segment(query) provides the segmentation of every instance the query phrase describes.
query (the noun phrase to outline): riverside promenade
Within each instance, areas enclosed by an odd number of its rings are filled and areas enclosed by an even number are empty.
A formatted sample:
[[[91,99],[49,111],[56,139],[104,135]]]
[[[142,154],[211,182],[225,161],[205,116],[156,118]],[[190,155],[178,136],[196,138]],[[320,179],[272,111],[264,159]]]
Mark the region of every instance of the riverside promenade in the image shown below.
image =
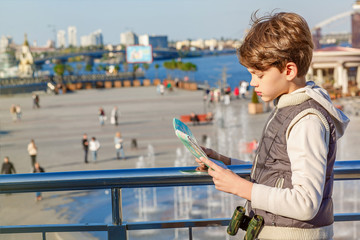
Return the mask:
[[[54,95],[40,94],[40,109],[32,109],[32,99],[30,94],[0,97],[0,156],[2,161],[5,156],[9,156],[10,161],[14,163],[17,173],[31,173],[31,161],[27,151],[27,145],[33,138],[38,148],[37,161],[49,172],[80,171],[110,169],[137,168],[141,156],[146,157],[149,153],[149,145],[154,149],[155,162],[154,167],[173,167],[176,157],[176,150],[184,147],[175,135],[172,125],[172,119],[191,112],[204,113],[203,91],[189,91],[176,89],[172,92],[166,92],[164,96],[157,94],[155,87],[128,88],[84,90],[62,95]],[[0,194],[0,225],[56,224],[73,223],[74,219],[69,219],[68,209],[59,207],[71,201],[74,196],[87,194],[79,192],[44,192],[42,201],[35,202],[35,193],[9,194]],[[236,142],[231,148],[236,157],[236,148],[239,144],[236,139],[241,138],[244,142],[259,138],[265,121],[269,113],[254,115],[247,115],[247,106],[248,100],[233,100],[229,106],[222,106],[220,110],[215,106],[206,106],[206,110],[218,111],[216,115],[223,114],[224,125],[215,120],[213,124],[194,126],[190,126],[195,136],[200,140],[202,135],[206,134],[212,141],[214,148],[222,153],[227,154],[228,149],[222,150],[223,145],[227,146],[227,142]],[[339,143],[338,160],[358,160],[360,155],[360,148],[356,147],[360,126],[360,117],[355,115],[352,109],[346,110],[347,106],[356,100],[345,100],[345,112],[349,111],[349,116],[352,121],[345,136]],[[81,143],[83,133],[88,133],[89,140],[94,135],[101,143],[97,163],[93,163],[89,152],[89,164],[84,163],[83,151]],[[120,131],[125,141],[124,145],[126,160],[116,160],[113,139],[116,131]],[[48,233],[45,239],[85,239],[94,239],[88,234]],[[11,104],[20,104],[23,114],[21,122],[13,122],[9,111]],[[109,120],[111,110],[114,106],[118,107],[120,115],[118,127],[111,125]],[[104,126],[100,126],[98,119],[98,110],[102,106],[108,119]],[[228,136],[220,144],[217,138],[219,128],[228,130]],[[24,239],[24,235],[12,235],[0,235],[0,239]],[[41,234],[26,234],[26,239],[41,239]],[[138,149],[131,149],[131,139],[137,139]]]

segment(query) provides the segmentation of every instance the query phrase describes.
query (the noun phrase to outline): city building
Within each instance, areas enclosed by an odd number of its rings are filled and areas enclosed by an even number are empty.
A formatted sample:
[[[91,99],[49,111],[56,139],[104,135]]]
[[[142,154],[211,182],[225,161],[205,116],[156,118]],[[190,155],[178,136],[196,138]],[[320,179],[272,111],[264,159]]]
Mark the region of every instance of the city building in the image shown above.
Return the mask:
[[[176,44],[176,49],[178,50],[185,49],[189,49],[191,46],[191,41],[189,40],[186,40],[182,41],[177,41]]]
[[[77,30],[75,26],[69,26],[68,29],[68,42],[69,46],[71,46],[76,47],[77,45]]]
[[[309,74],[310,79],[315,80],[317,84],[322,85],[326,84],[330,84],[337,89],[341,89],[343,94],[348,94],[352,87],[356,86],[360,90],[360,50],[355,48],[344,47],[334,46],[336,47],[331,47],[315,50],[313,56],[312,62],[310,66],[308,76]]]
[[[0,52],[0,78],[12,77],[16,77],[18,68],[16,65],[16,61],[14,56],[8,53],[4,52]]]
[[[99,29],[94,32],[92,34],[93,41],[94,41],[96,46],[102,46],[104,45],[103,40],[102,30],[100,29]]]
[[[15,52],[12,48],[13,42],[12,37],[8,36],[2,36],[0,39],[0,78],[11,77],[15,77],[17,74],[17,69],[18,69],[16,65]]]
[[[89,35],[81,36],[80,40],[80,44],[82,47],[95,46],[103,46],[103,38],[102,31],[103,30],[99,29]]]
[[[5,52],[8,47],[13,43],[13,40],[11,36],[2,36],[0,39],[0,53],[3,52]]]
[[[202,39],[198,39],[196,40],[192,40],[191,43],[191,47],[195,47],[197,49],[204,49],[205,47],[205,41]]]
[[[210,50],[212,51],[216,49],[218,46],[218,40],[214,39],[207,39],[209,40],[205,40],[205,47]]]
[[[45,47],[50,48],[55,48],[55,44],[54,40],[49,39],[48,41],[47,39],[47,42],[45,46]]]
[[[66,45],[65,31],[63,30],[59,30],[57,33],[57,44],[59,48],[64,48]]]
[[[138,40],[140,45],[146,45],[144,46],[151,45],[153,49],[160,48],[168,48],[168,37],[164,35],[151,35],[146,34],[139,36]]]
[[[135,45],[139,44],[138,36],[135,33],[131,32],[125,32],[120,34],[120,43],[124,45]]]

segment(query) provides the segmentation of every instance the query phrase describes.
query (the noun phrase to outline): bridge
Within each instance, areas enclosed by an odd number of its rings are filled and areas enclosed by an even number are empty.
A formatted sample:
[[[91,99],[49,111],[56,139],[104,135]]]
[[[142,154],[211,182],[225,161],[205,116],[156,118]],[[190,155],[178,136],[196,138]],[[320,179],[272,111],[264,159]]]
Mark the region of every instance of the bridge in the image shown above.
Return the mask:
[[[146,230],[153,229],[176,229],[183,228],[188,229],[188,233],[189,239],[193,239],[193,229],[203,227],[213,227],[228,226],[230,218],[215,218],[155,221],[127,222],[123,221],[122,198],[122,189],[127,188],[169,187],[209,185],[213,185],[212,178],[206,174],[184,174],[180,171],[192,170],[195,167],[176,167],[172,168],[154,168],[88,171],[74,172],[62,172],[31,174],[21,174],[3,175],[0,179],[0,194],[45,191],[57,191],[103,189],[111,189],[112,224],[98,223],[39,225],[0,226],[0,234],[13,234],[38,233],[42,235],[42,239],[45,240],[47,233],[56,232],[94,232],[98,231],[107,232],[107,240],[124,239],[128,239],[128,231]],[[360,160],[355,161],[339,161],[335,162],[334,172],[335,172],[335,181],[360,180]],[[350,213],[336,213],[334,217],[336,222],[360,221],[360,212],[352,212]],[[245,165],[229,166],[230,169],[240,176],[245,178],[249,178],[251,164],[243,164]],[[344,193],[334,192],[334,196],[343,194]]]
[[[78,56],[84,56],[92,58],[102,58],[104,54],[115,53],[120,53],[125,54],[126,50],[111,50],[113,51],[105,50],[100,50],[96,51],[78,52],[76,53],[62,54],[54,56],[34,59],[34,64],[37,65],[41,65],[48,61],[55,59],[62,61],[60,62],[65,62],[70,58],[72,58]],[[170,49],[157,49],[153,50],[153,55],[154,59],[162,59],[175,58],[179,57],[179,55],[178,51]]]
[[[211,55],[230,54],[235,54],[235,49],[214,50],[212,51],[208,50],[186,51],[180,51],[172,49],[153,49],[153,59],[157,60],[166,59],[173,59],[181,57],[198,57]],[[105,50],[100,50],[96,51],[80,52],[75,53],[63,54],[42,58],[34,59],[34,65],[43,65],[46,61],[50,61],[54,59],[60,60],[62,62],[66,62],[70,58],[78,56],[83,56],[88,57],[92,59],[97,58],[101,58],[104,54],[115,53],[120,53],[125,54],[126,50],[111,50],[113,51]]]
[[[320,41],[322,35],[321,30],[324,27],[334,22],[348,17],[351,16],[352,34],[352,47],[355,48],[360,48],[360,29],[359,31],[360,25],[360,2],[356,1],[353,6],[352,10],[341,13],[324,20],[317,24],[311,30],[313,33],[313,37],[315,45],[315,49],[321,48],[320,47],[320,46],[319,39]]]

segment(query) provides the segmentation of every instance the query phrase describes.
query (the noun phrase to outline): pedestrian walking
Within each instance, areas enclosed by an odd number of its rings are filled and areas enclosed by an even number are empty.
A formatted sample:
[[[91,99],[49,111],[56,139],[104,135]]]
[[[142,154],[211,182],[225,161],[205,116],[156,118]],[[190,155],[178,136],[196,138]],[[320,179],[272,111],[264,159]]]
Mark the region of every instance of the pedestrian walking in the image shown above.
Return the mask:
[[[110,120],[111,124],[116,125],[114,126],[118,126],[118,115],[119,117],[118,111],[118,107],[116,106],[112,109],[111,114],[111,116]]]
[[[1,174],[15,174],[16,172],[14,165],[9,161],[9,157],[5,156],[7,157],[4,157],[4,161],[1,168]]]
[[[105,122],[106,118],[104,110],[101,106],[99,109],[98,115],[99,113],[99,121],[101,126],[103,126]]]
[[[38,149],[35,143],[34,139],[31,139],[30,144],[29,142],[28,147],[27,149],[29,154],[31,158],[31,162],[33,168],[35,163],[36,163],[37,151]]]
[[[12,116],[13,121],[15,122],[17,120],[16,111],[16,107],[13,103],[10,108],[10,112]]]
[[[85,163],[88,163],[88,155],[89,143],[88,138],[86,133],[83,134],[82,144],[84,152],[84,159]]]
[[[247,95],[249,83],[245,81],[242,81],[240,84],[240,88],[239,92],[242,98],[245,99],[246,99],[246,95]]]
[[[38,94],[34,94],[32,95],[33,101],[33,108],[40,108],[39,101],[40,101],[39,96]]]
[[[21,119],[22,115],[22,111],[20,105],[16,105],[15,110],[16,108],[16,118],[19,122]]]
[[[116,132],[114,139],[114,142],[116,151],[116,155],[117,159],[120,159],[120,154],[122,159],[125,159],[125,155],[123,145],[123,140],[121,136],[121,133],[120,132]]]
[[[235,99],[239,99],[239,93],[240,95],[239,88],[237,85],[234,89],[234,93],[233,91],[235,97],[237,98]]]
[[[91,151],[93,160],[95,162],[97,159],[97,153],[100,147],[100,144],[98,140],[97,141],[95,137],[92,137],[89,143],[89,150]]]
[[[33,173],[41,173],[45,172],[44,167],[43,169],[37,161],[34,166]],[[36,200],[38,201],[42,200],[42,196],[41,192],[36,192]]]

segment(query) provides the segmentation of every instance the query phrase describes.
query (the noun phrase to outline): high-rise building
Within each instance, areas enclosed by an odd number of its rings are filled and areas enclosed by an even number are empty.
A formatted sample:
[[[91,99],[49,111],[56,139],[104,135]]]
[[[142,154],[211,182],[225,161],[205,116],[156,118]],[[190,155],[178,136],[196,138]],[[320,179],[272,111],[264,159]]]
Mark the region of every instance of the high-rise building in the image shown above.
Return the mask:
[[[138,37],[135,33],[131,32],[125,32],[120,34],[120,43],[126,45],[135,45],[139,43],[138,38]]]
[[[10,45],[13,41],[12,37],[8,36],[2,36],[0,40],[0,53],[3,52],[5,52],[8,46],[9,47]]]
[[[65,31],[63,30],[59,30],[57,33],[57,43],[58,47],[62,48],[66,46]]]
[[[103,38],[102,31],[103,30],[99,29],[89,35],[83,36],[82,36],[80,40],[81,44],[82,47],[91,46],[102,46],[103,44]]]
[[[75,46],[73,47],[77,46],[77,30],[75,26],[69,26],[68,29],[68,40],[69,46]]]
[[[94,45],[98,46],[102,46],[103,44],[103,38],[102,31],[103,30],[99,29],[97,30],[91,34],[95,44]]]
[[[151,45],[153,49],[160,48],[168,48],[168,37],[164,35],[165,36],[157,35],[148,35],[147,34],[139,36],[139,44],[142,45]]]

